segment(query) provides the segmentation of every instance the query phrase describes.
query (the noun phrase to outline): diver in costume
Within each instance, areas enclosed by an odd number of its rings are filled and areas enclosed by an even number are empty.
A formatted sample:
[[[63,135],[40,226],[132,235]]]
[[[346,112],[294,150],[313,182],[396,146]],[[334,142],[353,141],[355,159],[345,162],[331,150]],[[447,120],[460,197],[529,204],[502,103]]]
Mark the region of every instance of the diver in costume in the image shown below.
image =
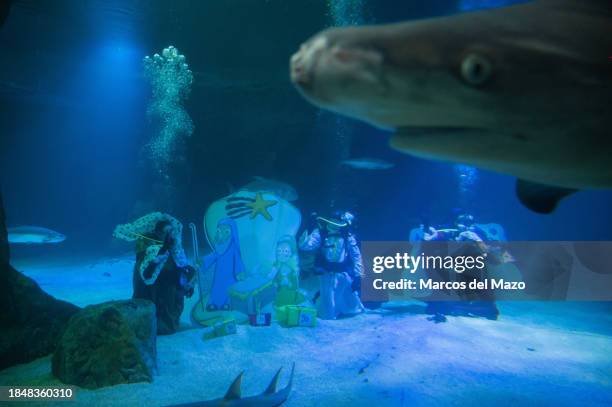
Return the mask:
[[[360,250],[356,239],[350,228],[355,216],[348,212],[338,214],[333,218],[316,217],[317,227],[309,234],[307,230],[302,234],[299,244],[300,249],[306,251],[318,251],[315,263],[317,274],[320,274],[320,291],[313,301],[317,303],[318,316],[323,319],[335,319],[340,316],[352,315],[362,312],[364,308],[358,294],[354,289],[353,283],[363,274],[363,264]]]
[[[133,298],[151,300],[156,306],[157,327],[157,334],[169,334],[174,333],[178,330],[180,323],[180,317],[184,308],[184,297],[192,297],[194,289],[195,270],[188,262],[182,246],[181,239],[182,226],[179,221],[169,215],[157,212],[145,216],[130,224],[117,226],[114,233],[115,237],[125,240],[131,240],[136,239],[136,262],[133,274]]]
[[[475,257],[483,255],[487,255],[489,261],[495,262],[497,255],[495,248],[491,247],[485,243],[486,235],[475,223],[474,218],[471,214],[463,213],[456,218],[453,228],[443,229],[437,229],[429,226],[428,231],[423,230],[423,241],[450,241],[474,243],[466,245],[461,249],[462,253],[453,253],[454,256],[470,256]],[[466,314],[480,316],[494,320],[498,318],[499,312],[495,304],[493,294],[484,293],[480,291],[463,290],[456,293],[462,301],[446,301],[428,302],[426,312],[432,314]],[[456,279],[467,284],[474,279],[482,281],[488,277],[486,265],[483,269],[456,273]]]

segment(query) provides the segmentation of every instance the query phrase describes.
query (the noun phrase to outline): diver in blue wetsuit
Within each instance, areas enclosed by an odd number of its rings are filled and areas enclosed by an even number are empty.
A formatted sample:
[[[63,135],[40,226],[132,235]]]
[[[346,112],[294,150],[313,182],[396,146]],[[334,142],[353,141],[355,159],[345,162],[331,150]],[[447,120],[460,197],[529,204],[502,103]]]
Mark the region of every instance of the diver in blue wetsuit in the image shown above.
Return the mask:
[[[423,230],[423,241],[443,241],[472,242],[477,244],[467,244],[460,253],[453,253],[454,256],[470,256],[475,257],[492,253],[489,247],[484,241],[485,233],[476,226],[472,215],[465,213],[459,215],[455,221],[454,228],[440,229],[429,227],[427,231]],[[437,315],[465,315],[480,316],[494,320],[498,318],[499,312],[495,304],[493,295],[483,291],[461,290],[456,293],[462,301],[429,301],[425,313]],[[481,281],[487,277],[487,270],[485,265],[485,269],[456,273],[456,281],[468,283],[475,279]],[[492,261],[496,256],[488,256]]]

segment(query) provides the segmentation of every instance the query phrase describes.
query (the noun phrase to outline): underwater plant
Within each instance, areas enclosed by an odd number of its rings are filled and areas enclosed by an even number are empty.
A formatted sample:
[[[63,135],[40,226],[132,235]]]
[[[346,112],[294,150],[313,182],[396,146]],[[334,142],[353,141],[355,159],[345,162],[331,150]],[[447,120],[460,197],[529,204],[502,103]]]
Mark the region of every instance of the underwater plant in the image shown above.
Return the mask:
[[[167,172],[168,166],[176,155],[177,150],[183,137],[189,137],[193,133],[194,127],[191,117],[185,109],[183,103],[189,95],[193,81],[193,75],[187,63],[184,55],[179,53],[178,49],[171,45],[163,49],[162,55],[155,53],[153,57],[145,56],[143,62],[145,76],[152,86],[152,97],[147,109],[148,115],[159,123],[159,129],[152,137],[148,145],[149,155],[155,169],[162,177],[167,178]]]

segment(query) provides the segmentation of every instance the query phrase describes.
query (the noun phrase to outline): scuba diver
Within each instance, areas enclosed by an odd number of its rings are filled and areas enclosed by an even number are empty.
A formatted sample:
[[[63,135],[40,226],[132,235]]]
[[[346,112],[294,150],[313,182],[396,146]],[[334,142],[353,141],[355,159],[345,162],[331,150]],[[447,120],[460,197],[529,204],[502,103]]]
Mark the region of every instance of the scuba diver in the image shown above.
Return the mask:
[[[473,215],[465,213],[461,213],[457,217],[454,223],[454,228],[440,229],[436,229],[430,226],[427,231],[423,230],[423,240],[428,241],[470,241],[481,242],[484,240],[480,237],[484,233],[475,224]],[[423,225],[420,228],[425,229]]]
[[[320,289],[313,300],[317,305],[319,317],[323,319],[335,319],[340,316],[353,315],[364,311],[364,307],[355,288],[355,284],[363,274],[363,264],[360,250],[355,236],[350,229],[355,216],[348,212],[337,212],[333,218],[328,218],[316,216],[316,226],[310,235],[306,229],[300,238],[299,248],[304,251],[317,251],[315,263],[316,273],[320,275]]]
[[[455,256],[470,256],[475,257],[483,255],[487,255],[489,261],[495,262],[497,257],[496,250],[485,243],[486,235],[475,223],[474,217],[467,213],[462,213],[457,216],[453,228],[439,229],[430,226],[426,232],[424,225],[421,225],[424,241],[449,241],[473,243],[461,247],[461,253],[451,253]],[[451,315],[468,315],[479,316],[495,320],[499,317],[499,312],[495,304],[493,293],[473,290],[463,290],[456,293],[461,301],[429,301],[425,312],[436,316]],[[483,269],[467,271],[460,273],[455,273],[456,280],[467,283],[475,279],[482,281],[488,277],[486,265]],[[448,276],[448,273],[439,273],[438,276]]]
[[[136,248],[136,263],[133,276],[133,298],[151,300],[156,306],[157,327],[157,334],[168,334],[175,333],[179,327],[181,314],[184,308],[184,297],[192,297],[194,290],[193,282],[197,271],[188,262],[181,243],[181,230],[180,223],[175,220],[178,226],[166,219],[157,220],[153,232],[140,235]]]

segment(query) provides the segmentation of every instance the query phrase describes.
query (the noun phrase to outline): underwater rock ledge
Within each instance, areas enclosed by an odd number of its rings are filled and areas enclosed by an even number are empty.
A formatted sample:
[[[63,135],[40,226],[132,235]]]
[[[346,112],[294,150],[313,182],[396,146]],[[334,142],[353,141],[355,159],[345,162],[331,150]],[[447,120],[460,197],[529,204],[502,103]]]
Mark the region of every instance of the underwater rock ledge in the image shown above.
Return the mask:
[[[70,303],[56,299],[42,290],[35,281],[19,272],[10,265],[10,253],[8,241],[8,235],[2,197],[0,192],[0,331],[2,335],[0,341],[0,370],[21,363],[25,363],[46,355],[54,351],[58,338],[65,324],[80,308]]]
[[[57,348],[52,359],[52,373],[64,383],[91,389],[123,383],[151,382],[156,369],[156,336],[157,328],[155,312],[155,306],[151,301],[139,299],[114,301],[88,306],[73,316],[68,323],[58,342]]]

